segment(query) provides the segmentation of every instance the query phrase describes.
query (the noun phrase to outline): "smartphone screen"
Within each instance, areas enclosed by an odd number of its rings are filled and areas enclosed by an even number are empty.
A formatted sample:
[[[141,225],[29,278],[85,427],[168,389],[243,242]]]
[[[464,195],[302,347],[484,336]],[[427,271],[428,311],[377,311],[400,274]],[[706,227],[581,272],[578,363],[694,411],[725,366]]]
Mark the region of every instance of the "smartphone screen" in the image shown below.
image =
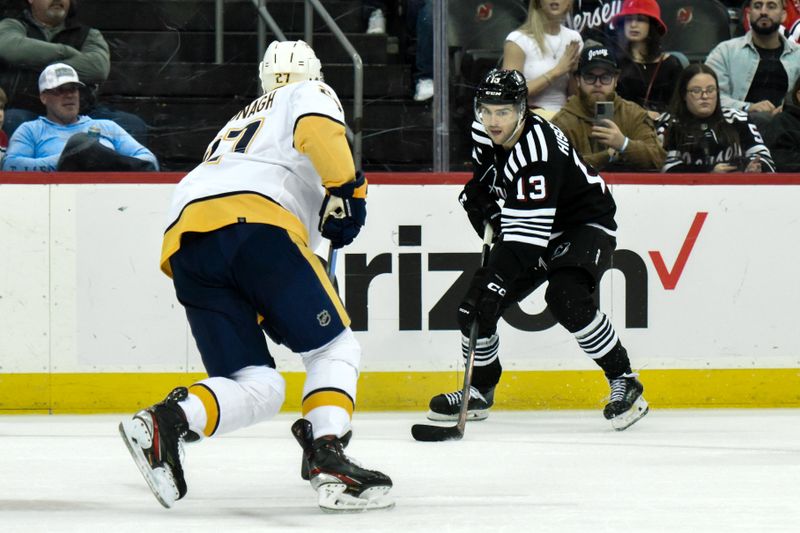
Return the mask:
[[[613,101],[599,101],[595,103],[595,123],[599,123],[604,119],[613,120],[614,112],[614,106]]]

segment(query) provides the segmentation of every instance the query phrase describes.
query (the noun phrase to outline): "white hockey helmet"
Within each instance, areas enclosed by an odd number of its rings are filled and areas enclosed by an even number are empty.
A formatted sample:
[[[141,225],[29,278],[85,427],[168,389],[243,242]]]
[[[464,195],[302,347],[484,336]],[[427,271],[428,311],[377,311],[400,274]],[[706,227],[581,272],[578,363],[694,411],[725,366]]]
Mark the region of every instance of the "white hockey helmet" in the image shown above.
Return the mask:
[[[312,48],[302,40],[295,41],[274,41],[268,46],[263,59],[259,66],[259,75],[262,84],[262,88],[265,93],[279,87],[292,83],[310,80],[322,80],[321,65]]]

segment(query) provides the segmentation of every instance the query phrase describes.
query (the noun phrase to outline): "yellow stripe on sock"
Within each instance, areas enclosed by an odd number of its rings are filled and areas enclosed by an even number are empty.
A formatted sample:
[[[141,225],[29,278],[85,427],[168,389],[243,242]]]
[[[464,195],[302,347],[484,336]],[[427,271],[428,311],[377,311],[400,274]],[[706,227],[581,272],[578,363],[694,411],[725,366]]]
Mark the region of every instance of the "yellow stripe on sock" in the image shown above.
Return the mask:
[[[219,406],[215,395],[212,390],[202,384],[195,384],[189,387],[189,392],[200,399],[206,411],[207,421],[203,432],[205,436],[210,437],[216,432],[219,424]]]
[[[333,390],[319,390],[311,393],[303,400],[302,405],[303,416],[306,416],[309,412],[318,407],[328,406],[344,408],[352,419],[354,407],[353,401],[348,395],[341,391]]]

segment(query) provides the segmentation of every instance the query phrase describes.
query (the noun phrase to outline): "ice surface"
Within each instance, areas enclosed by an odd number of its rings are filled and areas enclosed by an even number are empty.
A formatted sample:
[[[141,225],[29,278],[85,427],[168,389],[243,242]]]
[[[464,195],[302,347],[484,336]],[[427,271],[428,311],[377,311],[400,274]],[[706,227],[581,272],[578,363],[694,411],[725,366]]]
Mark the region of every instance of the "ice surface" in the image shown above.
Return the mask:
[[[295,417],[286,415],[248,429],[186,447],[188,495],[169,510],[162,508],[151,494],[117,432],[118,416],[0,416],[0,532],[107,532],[182,531],[222,533],[243,531],[442,532],[456,531],[571,532],[743,532],[800,531],[800,410],[655,410],[627,431],[614,432],[599,412],[493,412],[487,421],[469,423],[464,441],[419,444],[410,437],[410,425],[425,421],[421,413],[356,413],[349,454],[367,467],[383,470],[394,479],[395,510],[343,515],[321,513],[312,488],[299,478],[299,448],[288,430]]]

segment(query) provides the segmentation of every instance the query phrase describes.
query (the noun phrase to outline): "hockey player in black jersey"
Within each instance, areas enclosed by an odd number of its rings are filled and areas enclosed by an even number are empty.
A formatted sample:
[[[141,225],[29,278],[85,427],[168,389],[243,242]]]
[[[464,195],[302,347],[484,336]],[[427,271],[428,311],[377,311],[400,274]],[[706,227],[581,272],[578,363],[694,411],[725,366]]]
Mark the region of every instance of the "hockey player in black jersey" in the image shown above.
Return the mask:
[[[517,71],[492,70],[480,83],[475,100],[475,121],[472,128],[474,175],[458,197],[476,231],[482,236],[484,224],[492,224],[497,239],[492,249],[488,266],[477,271],[458,310],[458,319],[462,334],[462,351],[466,354],[470,326],[476,319],[479,327],[469,406],[469,420],[487,418],[502,370],[499,358],[498,320],[510,305],[521,300],[548,280],[545,298],[550,310],[560,324],[573,334],[582,350],[602,368],[611,388],[610,400],[604,409],[604,415],[615,429],[623,430],[648,413],[648,406],[642,395],[643,387],[632,370],[627,353],[606,315],[598,309],[593,298],[602,274],[608,269],[616,243],[615,203],[602,177],[584,163],[562,132],[554,125],[526,110],[527,87],[523,75]],[[460,408],[462,393],[458,391],[432,397],[428,417],[433,420],[456,420]]]

